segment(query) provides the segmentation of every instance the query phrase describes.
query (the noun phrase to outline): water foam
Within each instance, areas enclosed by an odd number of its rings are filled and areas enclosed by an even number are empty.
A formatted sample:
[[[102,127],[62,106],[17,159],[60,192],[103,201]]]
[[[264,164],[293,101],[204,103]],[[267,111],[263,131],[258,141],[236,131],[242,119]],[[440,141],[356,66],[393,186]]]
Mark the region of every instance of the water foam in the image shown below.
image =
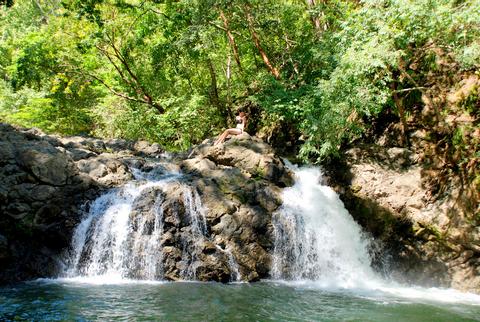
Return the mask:
[[[368,251],[370,240],[362,231],[361,227],[351,217],[336,193],[330,187],[319,184],[321,174],[319,168],[294,168],[296,176],[296,182],[294,186],[283,190],[283,204],[279,211],[273,215],[275,239],[272,274],[274,278],[279,279],[295,280],[308,279],[323,283],[325,287],[332,287],[337,286],[347,288],[362,286],[366,280],[374,280],[376,277],[370,266],[371,261]]]
[[[354,221],[333,189],[321,184],[322,173],[318,168],[301,168],[289,165],[296,177],[295,185],[283,191],[283,205],[273,217],[275,240],[271,277],[277,282],[304,289],[320,289],[333,292],[347,292],[353,295],[378,300],[387,299],[397,299],[417,301],[432,301],[450,303],[460,303],[480,305],[480,296],[451,289],[429,288],[401,285],[393,281],[385,280],[373,271],[368,250],[373,240],[363,232],[360,226]]]
[[[206,232],[206,221],[203,207],[198,192],[194,189],[180,182],[181,175],[177,172],[165,172],[164,166],[153,167],[150,172],[143,172],[133,168],[135,180],[119,188],[111,189],[92,202],[88,214],[77,227],[74,233],[71,250],[63,277],[95,284],[100,283],[115,284],[131,279],[148,280],[163,280],[163,250],[161,244],[161,239],[163,235],[163,194],[159,192],[173,181],[177,182],[183,191],[185,211],[191,222],[193,241],[185,240],[184,258],[187,263],[182,274],[183,279],[195,279],[194,269],[196,245],[204,236]],[[141,210],[140,215],[132,215],[136,203],[141,202],[142,193],[153,191],[156,199],[152,206]]]

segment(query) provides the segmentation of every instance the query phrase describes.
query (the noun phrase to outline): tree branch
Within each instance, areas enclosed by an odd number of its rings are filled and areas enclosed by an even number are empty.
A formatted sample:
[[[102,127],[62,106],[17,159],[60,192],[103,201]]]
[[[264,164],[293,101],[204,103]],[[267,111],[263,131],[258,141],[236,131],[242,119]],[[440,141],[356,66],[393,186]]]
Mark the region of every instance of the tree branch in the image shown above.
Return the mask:
[[[421,91],[422,95],[426,96],[425,97],[433,108],[435,113],[435,117],[438,125],[440,122],[440,114],[438,108],[431,97],[429,93],[428,93],[423,89],[426,87],[419,86],[419,84],[414,80],[412,76],[408,74],[408,72],[403,68],[402,63],[398,64],[398,68],[403,76],[405,76],[415,87]]]
[[[224,29],[226,33],[234,55],[235,60],[241,72],[242,68],[237,46],[234,39],[233,35],[230,30],[228,21],[222,9],[218,12],[220,13],[220,18],[222,19],[225,29]]]
[[[259,52],[265,65],[266,65],[271,74],[277,79],[280,79],[280,74],[277,68],[274,67],[271,63],[262,47],[261,47],[259,38],[256,32],[255,31],[253,23],[253,18],[251,15],[250,10],[248,5],[244,5],[244,11],[246,15],[249,28],[252,37],[254,41],[255,46]]]
[[[409,88],[397,90],[392,91],[395,93],[409,92],[410,91],[419,90],[426,89],[426,87],[412,87],[414,88]]]

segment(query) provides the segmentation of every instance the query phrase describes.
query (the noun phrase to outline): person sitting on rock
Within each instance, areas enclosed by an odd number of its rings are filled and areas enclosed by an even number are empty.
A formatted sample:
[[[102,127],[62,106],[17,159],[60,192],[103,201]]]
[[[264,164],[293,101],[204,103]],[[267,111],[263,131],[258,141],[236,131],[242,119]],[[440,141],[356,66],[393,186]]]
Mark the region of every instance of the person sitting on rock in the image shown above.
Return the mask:
[[[214,143],[214,145],[220,144],[224,142],[226,138],[230,135],[238,135],[243,134],[246,123],[247,118],[245,112],[243,111],[239,111],[239,115],[237,115],[235,119],[236,123],[236,127],[227,129],[222,133]]]

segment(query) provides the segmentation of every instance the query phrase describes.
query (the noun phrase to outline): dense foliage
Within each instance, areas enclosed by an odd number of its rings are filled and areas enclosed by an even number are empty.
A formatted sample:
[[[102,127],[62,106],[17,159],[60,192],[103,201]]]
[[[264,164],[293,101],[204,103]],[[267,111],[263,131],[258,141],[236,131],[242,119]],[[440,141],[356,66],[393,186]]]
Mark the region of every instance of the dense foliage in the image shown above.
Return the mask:
[[[220,132],[229,122],[238,106],[246,108],[250,114],[249,130],[270,140],[280,139],[301,146],[300,155],[307,159],[320,160],[337,152],[341,144],[362,134],[382,112],[391,111],[402,121],[404,135],[410,118],[425,106],[433,115],[428,126],[442,128],[448,111],[447,100],[438,99],[440,78],[446,75],[477,75],[480,64],[480,2],[476,0],[262,0],[86,0],[17,0],[0,2],[0,120],[63,134],[87,134],[105,137],[142,138],[157,142],[170,149],[182,149]],[[476,129],[452,130],[451,141],[460,146],[459,151],[478,150],[478,139],[470,140],[467,135]],[[478,88],[461,99],[458,106],[478,119]]]

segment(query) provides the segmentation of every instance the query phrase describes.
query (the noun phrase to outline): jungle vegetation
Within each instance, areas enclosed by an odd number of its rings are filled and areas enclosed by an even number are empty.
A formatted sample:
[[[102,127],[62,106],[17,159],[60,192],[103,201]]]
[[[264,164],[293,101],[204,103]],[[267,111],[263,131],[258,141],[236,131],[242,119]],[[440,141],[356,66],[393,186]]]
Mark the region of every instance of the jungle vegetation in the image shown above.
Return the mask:
[[[245,108],[250,115],[248,131],[272,142],[296,146],[299,157],[315,162],[336,156],[342,145],[363,136],[388,113],[398,123],[403,146],[409,144],[409,132],[420,123],[447,154],[456,168],[473,173],[480,163],[479,132],[480,0],[154,0],[0,0],[0,121],[28,127],[38,127],[49,133],[147,140],[157,142],[169,150],[183,150],[221,132],[231,121],[237,108]],[[448,122],[451,118],[466,117],[469,121],[460,124]]]

